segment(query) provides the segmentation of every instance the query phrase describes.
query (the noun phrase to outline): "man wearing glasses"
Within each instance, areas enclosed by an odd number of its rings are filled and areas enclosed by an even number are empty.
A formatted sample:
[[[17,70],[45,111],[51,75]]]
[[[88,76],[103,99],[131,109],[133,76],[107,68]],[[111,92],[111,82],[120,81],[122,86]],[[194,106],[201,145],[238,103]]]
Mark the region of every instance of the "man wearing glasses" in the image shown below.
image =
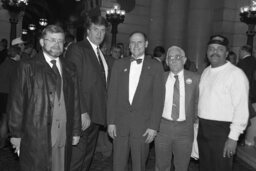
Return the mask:
[[[9,121],[9,126],[11,137],[11,143],[20,157],[19,159],[21,171],[27,171],[31,170],[40,171],[61,171],[68,170],[71,159],[72,144],[76,145],[79,141],[81,122],[78,91],[78,84],[75,66],[60,59],[60,55],[63,53],[64,37],[64,33],[63,29],[55,25],[49,25],[42,31],[42,35],[40,39],[40,44],[43,50],[38,53],[36,57],[30,60],[22,61],[18,67],[16,75],[11,89],[8,109]]]
[[[173,161],[175,170],[180,171],[187,171],[188,169],[192,147],[194,131],[194,124],[197,112],[198,92],[198,88],[200,76],[192,72],[184,70],[184,65],[187,59],[184,52],[181,48],[176,46],[173,46],[168,49],[166,60],[167,65],[170,67],[170,72],[164,72],[165,90],[165,99],[161,122],[160,125],[160,129],[155,140],[156,164],[156,171],[169,171],[171,167],[172,157],[173,155]]]

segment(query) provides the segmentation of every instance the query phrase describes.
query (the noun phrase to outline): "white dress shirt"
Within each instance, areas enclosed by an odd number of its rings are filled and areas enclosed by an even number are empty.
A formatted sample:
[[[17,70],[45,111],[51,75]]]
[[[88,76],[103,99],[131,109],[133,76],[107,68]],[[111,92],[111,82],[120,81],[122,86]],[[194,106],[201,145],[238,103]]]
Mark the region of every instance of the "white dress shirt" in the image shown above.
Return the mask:
[[[129,76],[129,100],[130,104],[132,104],[135,93],[138,85],[142,69],[144,58],[144,54],[143,56],[136,58],[138,59],[142,59],[142,62],[139,64],[138,65],[136,61],[131,62]]]
[[[173,94],[174,86],[176,79],[174,78],[174,74],[171,72],[170,71],[165,85],[165,99],[163,112],[162,117],[167,119],[169,120],[173,120],[171,116],[172,114],[173,98]],[[179,79],[180,100],[179,113],[179,119],[178,117],[177,121],[182,121],[186,120],[185,107],[185,92],[184,73],[184,69],[177,74]]]
[[[210,66],[206,68],[202,74],[199,86],[199,93],[198,116],[201,118],[209,120],[231,122],[230,129],[229,138],[234,140],[238,140],[239,135],[243,132],[247,125],[248,118],[249,114],[248,107],[248,96],[249,84],[246,76],[241,69],[233,65],[229,61],[227,63],[219,67],[213,68]]]
[[[59,57],[52,59],[54,58],[50,57],[47,53],[43,52],[46,62],[50,65],[51,69],[53,65],[51,62],[52,60],[56,60],[56,65],[61,76],[62,76],[61,64],[60,63]]]
[[[102,61],[105,73],[105,76],[107,82],[108,74],[108,66],[103,54],[102,53],[99,47],[100,57]],[[97,53],[97,50],[98,46],[91,42],[87,36],[87,39],[93,48],[94,51],[96,55],[98,61],[99,61]]]

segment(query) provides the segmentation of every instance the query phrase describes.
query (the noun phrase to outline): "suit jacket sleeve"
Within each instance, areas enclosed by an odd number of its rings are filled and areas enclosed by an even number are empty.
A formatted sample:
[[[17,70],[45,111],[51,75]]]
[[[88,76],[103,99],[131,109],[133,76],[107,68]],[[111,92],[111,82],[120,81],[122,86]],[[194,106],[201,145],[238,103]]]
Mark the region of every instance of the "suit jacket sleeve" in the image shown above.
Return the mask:
[[[83,86],[82,83],[82,79],[83,75],[82,71],[84,54],[83,55],[82,49],[75,44],[72,44],[68,49],[68,51],[66,53],[66,59],[74,64],[75,64],[77,72],[78,78],[78,84],[80,100],[80,105],[81,113],[86,113],[88,111],[87,102],[83,94],[81,87]]]
[[[198,114],[198,108],[199,94],[199,88],[200,76],[199,75],[195,75],[196,84],[195,87],[196,85],[195,92],[196,90],[195,95],[195,102],[194,100],[195,104],[195,112],[194,110],[195,114],[194,112],[195,118],[196,121],[198,117],[197,118]]]
[[[118,61],[116,61],[113,65],[111,73],[111,75],[108,90],[107,110],[107,124],[115,124],[116,108],[117,100],[116,102],[117,96],[117,95],[116,91],[118,87]]]
[[[23,65],[21,62],[17,69],[15,76],[15,79],[13,79],[12,87],[9,96],[9,100],[7,111],[9,118],[8,122],[9,126],[10,133],[12,137],[16,137],[21,138],[22,136],[22,125],[24,116],[24,111],[25,109],[23,108],[24,104],[25,93],[23,92],[27,91],[26,82],[27,75],[29,75],[30,74],[26,73],[26,66]]]
[[[78,85],[77,74],[75,74],[73,82],[74,82],[74,115],[73,132],[73,136],[80,136],[81,126],[81,116],[80,107],[79,92]]]
[[[158,130],[163,110],[164,102],[164,86],[163,71],[162,67],[158,62],[155,66],[153,82],[153,99],[152,97],[153,102],[153,106],[151,114],[149,128],[154,130]]]

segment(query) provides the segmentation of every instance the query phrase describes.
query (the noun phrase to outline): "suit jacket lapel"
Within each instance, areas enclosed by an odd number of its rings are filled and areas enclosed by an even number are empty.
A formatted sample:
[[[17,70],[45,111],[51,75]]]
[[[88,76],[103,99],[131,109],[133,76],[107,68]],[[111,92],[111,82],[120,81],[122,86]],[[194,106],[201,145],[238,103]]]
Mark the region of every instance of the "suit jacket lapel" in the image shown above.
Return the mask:
[[[192,89],[191,91],[191,86],[189,86],[186,82],[187,79],[189,79],[189,74],[185,69],[184,71],[184,81],[185,95],[185,110],[186,118],[188,118],[188,113],[190,113],[186,111],[188,111],[187,107],[190,102],[191,93]]]
[[[60,63],[62,72],[62,76],[63,90],[63,94],[65,95],[64,91],[65,93],[67,91],[67,87],[68,83],[66,82],[70,79],[67,78],[68,74],[67,72],[68,72],[66,69],[65,64],[62,59],[61,61],[60,59]]]
[[[124,65],[122,69],[123,69],[122,72],[124,72],[124,92],[125,90],[124,95],[125,95],[124,99],[127,99],[127,102],[130,106],[129,99],[129,80],[130,66],[131,62],[130,64],[130,58],[128,57],[124,60],[126,60],[124,63]]]
[[[148,71],[146,70],[148,70],[152,67],[149,64],[149,62],[145,56],[144,59],[142,68],[141,73],[139,80],[134,96],[133,100],[133,104],[137,102],[135,102],[136,100],[137,95],[139,97],[140,95],[139,94],[143,92],[143,89],[142,89],[144,85],[145,81],[146,78],[147,80],[146,74],[147,76]]]
[[[92,46],[91,45],[87,39],[85,40],[86,48],[85,50],[87,54],[88,53],[89,58],[90,57],[93,64],[93,65],[101,76],[101,68],[99,63],[98,58],[95,53]]]

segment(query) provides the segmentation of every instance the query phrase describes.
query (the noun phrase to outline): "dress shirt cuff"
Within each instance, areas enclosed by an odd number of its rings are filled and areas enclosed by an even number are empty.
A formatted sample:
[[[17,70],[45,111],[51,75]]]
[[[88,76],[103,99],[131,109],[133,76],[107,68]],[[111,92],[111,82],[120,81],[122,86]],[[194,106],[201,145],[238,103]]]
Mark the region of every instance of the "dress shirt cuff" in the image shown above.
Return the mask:
[[[233,130],[231,130],[228,136],[230,139],[237,141],[239,137],[240,133]]]

